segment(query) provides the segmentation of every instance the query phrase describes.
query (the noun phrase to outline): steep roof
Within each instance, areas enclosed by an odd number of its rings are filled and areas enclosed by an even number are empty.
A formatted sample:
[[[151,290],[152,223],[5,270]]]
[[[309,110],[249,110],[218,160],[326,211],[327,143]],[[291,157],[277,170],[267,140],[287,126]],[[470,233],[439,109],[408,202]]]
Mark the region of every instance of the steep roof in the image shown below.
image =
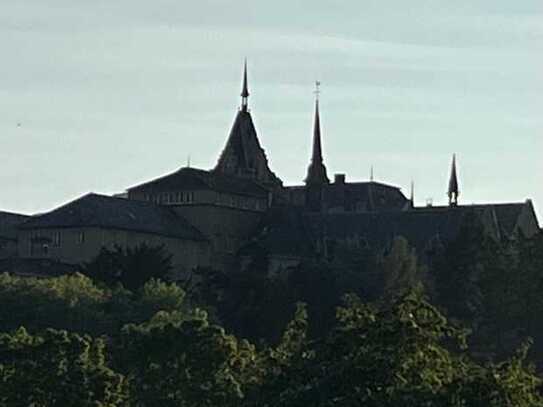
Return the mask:
[[[318,99],[316,99],[315,104],[314,126],[313,131],[313,145],[311,161],[309,165],[305,182],[308,185],[320,185],[330,183],[327,173],[326,167],[323,162],[320,120]]]
[[[45,214],[36,216],[31,218],[18,227],[22,229],[91,227],[118,229],[153,234],[189,240],[206,240],[203,235],[183,218],[167,207],[155,205],[151,203],[112,197],[91,193]]]
[[[8,212],[0,211],[0,238],[15,240],[17,236],[17,226],[29,219],[29,216],[25,215]]]
[[[267,196],[268,191],[254,181],[242,178],[230,176],[226,176],[216,172],[193,168],[188,167],[184,167],[175,172],[142,184],[129,188],[129,191],[148,189],[159,191],[184,190],[210,190],[245,195],[263,197]]]
[[[232,176],[239,176],[251,178],[263,183],[281,184],[281,182],[269,168],[266,155],[260,144],[250,112],[242,109],[237,114],[225,146],[214,169],[214,172]]]

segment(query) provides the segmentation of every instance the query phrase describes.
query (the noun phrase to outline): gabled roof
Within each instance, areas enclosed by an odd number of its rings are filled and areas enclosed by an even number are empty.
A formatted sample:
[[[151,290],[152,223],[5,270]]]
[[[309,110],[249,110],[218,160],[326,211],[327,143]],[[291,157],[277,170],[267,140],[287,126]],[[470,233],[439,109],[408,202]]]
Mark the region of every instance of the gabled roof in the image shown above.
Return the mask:
[[[252,180],[231,176],[226,176],[216,172],[193,168],[188,167],[184,167],[175,172],[142,184],[129,188],[129,191],[148,189],[154,191],[196,190],[212,190],[222,192],[245,195],[262,197],[266,197],[268,193],[267,190]]]
[[[362,212],[401,210],[405,208],[409,201],[407,199],[398,187],[376,182],[353,182],[337,183],[336,182],[322,186],[323,193],[322,198],[323,205],[329,210],[336,208],[343,208],[347,211]],[[297,194],[302,194],[308,186],[287,186],[286,191],[293,191]]]
[[[17,226],[29,219],[29,216],[25,215],[8,212],[0,211],[0,238],[15,240],[17,236]]]
[[[203,241],[205,237],[194,227],[170,208],[157,205],[151,203],[112,197],[91,193],[45,214],[36,216],[31,218],[18,227],[24,229],[94,227],[125,230],[159,235],[183,239]]]

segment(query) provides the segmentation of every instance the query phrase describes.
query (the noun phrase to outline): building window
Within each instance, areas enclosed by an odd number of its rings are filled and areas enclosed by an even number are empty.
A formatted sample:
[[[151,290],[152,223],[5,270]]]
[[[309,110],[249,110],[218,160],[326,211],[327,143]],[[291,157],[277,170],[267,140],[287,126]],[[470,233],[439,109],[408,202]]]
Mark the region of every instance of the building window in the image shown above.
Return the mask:
[[[81,245],[85,242],[85,233],[84,231],[80,231],[78,234],[77,239],[77,243]]]
[[[61,233],[58,231],[53,233],[53,246],[58,247],[62,246],[61,245]]]

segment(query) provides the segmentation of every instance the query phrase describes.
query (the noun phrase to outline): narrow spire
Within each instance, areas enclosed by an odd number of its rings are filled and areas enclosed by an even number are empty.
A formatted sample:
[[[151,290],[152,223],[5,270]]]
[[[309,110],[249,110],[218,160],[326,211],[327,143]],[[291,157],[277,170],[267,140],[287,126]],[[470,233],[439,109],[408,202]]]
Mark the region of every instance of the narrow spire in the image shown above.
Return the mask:
[[[319,103],[318,98],[315,102],[314,126],[313,133],[313,140],[312,163],[323,163],[322,150],[321,137],[320,120],[319,107]]]
[[[322,152],[321,138],[320,119],[319,108],[320,82],[316,80],[315,85],[315,108],[313,136],[313,142],[312,163],[323,163]]]
[[[319,99],[320,89],[319,91],[320,81],[315,83],[316,87],[315,94],[315,110],[313,134],[313,145],[311,162],[308,170],[307,177],[305,181],[308,184],[326,184],[330,182],[327,176],[326,168],[323,163],[320,122],[319,103]]]
[[[460,194],[459,190],[459,186],[457,173],[456,160],[456,154],[453,155],[450,178],[449,183],[448,195],[449,199],[449,206],[458,206],[458,199]]]
[[[247,60],[245,59],[244,63],[243,82],[241,95],[242,99],[241,104],[241,110],[245,112],[248,110],[248,101],[249,93],[248,89],[247,70]]]
[[[410,198],[411,206],[414,207],[415,195],[415,183],[413,179],[411,182]]]
[[[374,182],[374,167],[373,164],[370,168],[370,182]]]

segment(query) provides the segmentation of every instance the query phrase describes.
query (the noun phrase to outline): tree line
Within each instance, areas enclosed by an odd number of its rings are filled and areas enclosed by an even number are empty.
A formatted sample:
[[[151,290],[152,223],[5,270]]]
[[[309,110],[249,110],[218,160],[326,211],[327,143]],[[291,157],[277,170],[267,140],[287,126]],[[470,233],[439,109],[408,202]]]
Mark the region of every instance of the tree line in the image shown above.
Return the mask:
[[[465,223],[456,239],[436,249],[423,263],[405,239],[396,238],[386,250],[335,248],[335,258],[315,259],[280,275],[268,275],[266,254],[256,253],[247,271],[228,273],[200,268],[194,281],[182,283],[164,282],[172,266],[162,248],[106,249],[79,274],[46,279],[0,275],[0,406],[376,406],[543,406],[541,378],[536,368],[541,359],[542,326],[538,319],[543,306],[539,293],[543,280],[543,237],[498,242],[485,236],[480,223],[472,219]]]

